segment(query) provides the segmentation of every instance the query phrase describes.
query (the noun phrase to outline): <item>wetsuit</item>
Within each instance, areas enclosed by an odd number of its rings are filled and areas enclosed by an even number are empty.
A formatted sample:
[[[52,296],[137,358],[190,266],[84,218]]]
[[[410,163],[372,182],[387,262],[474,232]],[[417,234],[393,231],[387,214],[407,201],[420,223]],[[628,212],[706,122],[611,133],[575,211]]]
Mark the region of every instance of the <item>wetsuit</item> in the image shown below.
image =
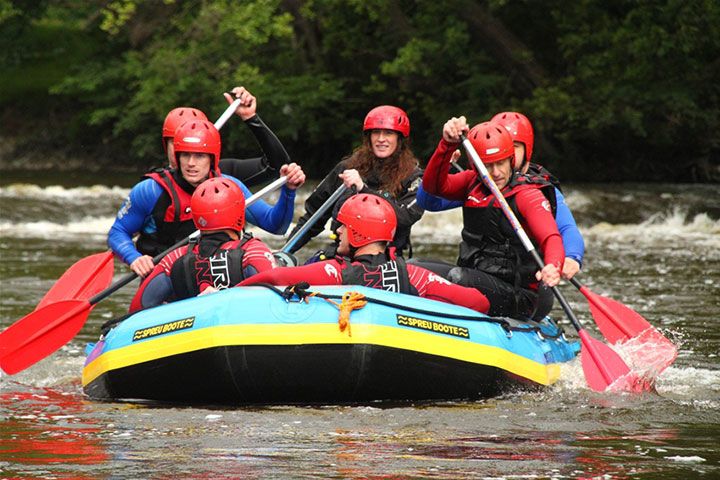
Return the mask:
[[[431,272],[415,265],[407,264],[401,257],[397,257],[392,246],[384,253],[376,255],[360,255],[351,260],[341,257],[297,267],[283,267],[263,272],[241,282],[240,286],[262,283],[277,285],[290,285],[300,282],[307,282],[313,285],[361,285],[395,292],[408,294],[462,306],[485,313],[489,306],[487,298],[478,290],[454,284]]]
[[[463,201],[463,227],[458,267],[450,270],[448,278],[456,283],[477,288],[490,300],[490,315],[532,315],[537,298],[537,282],[534,277],[537,267],[519,240],[495,198],[471,169],[449,176],[447,165],[457,145],[449,143],[442,139],[427,166],[423,179],[423,186],[428,193],[452,200]],[[553,215],[554,205],[548,198],[555,197],[553,184],[538,176],[528,176],[516,173],[502,192],[530,238],[542,253],[546,264],[551,263],[561,270],[565,255],[561,238]]]
[[[246,159],[226,158],[220,159],[219,166],[222,173],[239,179],[247,186],[253,186],[267,181],[276,177],[282,165],[291,163],[290,157],[282,144],[272,131],[267,127],[257,114],[244,121],[256,139],[264,156]]]
[[[421,180],[422,172],[421,168],[416,168],[402,183],[402,190],[396,198],[381,189],[382,182],[379,172],[371,171],[367,178],[362,178],[364,185],[363,189],[355,193],[366,193],[377,195],[387,200],[395,210],[397,218],[397,230],[391,246],[395,247],[401,255],[405,249],[410,247],[410,232],[412,225],[421,218],[423,211],[415,202],[415,194]],[[305,202],[305,213],[298,221],[290,236],[300,229],[306,222],[342,184],[342,180],[337,176],[347,169],[348,160],[342,160],[334,168],[315,189]],[[349,190],[344,196],[340,197],[332,210],[328,210],[303,237],[296,242],[290,253],[297,251],[311,239],[322,232],[328,219],[332,216],[331,231],[334,232],[338,228],[337,213],[346,199],[355,194]]]
[[[556,215],[555,217],[558,228],[563,240],[563,246],[565,251],[566,257],[574,259],[581,267],[584,255],[584,241],[581,233],[580,233],[575,220],[566,202],[558,184],[553,181],[554,177],[543,167],[535,163],[531,163],[527,173],[536,173],[544,176],[546,171],[549,176],[548,180],[555,186],[556,210]],[[421,184],[417,191],[417,202],[420,207],[427,211],[433,212],[447,210],[463,206],[463,201],[452,201],[427,193]]]
[[[108,245],[123,262],[130,264],[144,253],[153,255],[168,248],[187,236],[184,229],[178,229],[173,235],[166,231],[157,231],[172,227],[171,212],[181,211],[185,215],[189,215],[188,204],[184,203],[194,191],[194,187],[186,182],[177,170],[171,173],[174,183],[184,192],[176,192],[179,204],[175,209],[176,200],[160,182],[152,178],[145,179],[132,188],[128,197],[122,205],[108,234]],[[294,211],[295,191],[283,186],[277,203],[272,207],[260,199],[246,209],[246,221],[271,233],[280,235],[284,234],[291,223]],[[155,238],[152,248],[142,253],[131,240],[137,232],[146,238]],[[252,193],[243,183],[233,177],[222,175],[235,181],[241,188],[246,198],[250,197]],[[189,217],[180,220],[187,224]]]
[[[268,247],[261,241],[248,235],[234,241],[225,233],[217,232],[202,235],[198,244],[194,244],[188,253],[189,246],[184,246],[174,250],[167,255],[155,266],[153,270],[142,282],[131,303],[130,312],[152,307],[167,302],[196,296],[209,286],[222,289],[234,286],[252,275],[274,268],[273,256]]]

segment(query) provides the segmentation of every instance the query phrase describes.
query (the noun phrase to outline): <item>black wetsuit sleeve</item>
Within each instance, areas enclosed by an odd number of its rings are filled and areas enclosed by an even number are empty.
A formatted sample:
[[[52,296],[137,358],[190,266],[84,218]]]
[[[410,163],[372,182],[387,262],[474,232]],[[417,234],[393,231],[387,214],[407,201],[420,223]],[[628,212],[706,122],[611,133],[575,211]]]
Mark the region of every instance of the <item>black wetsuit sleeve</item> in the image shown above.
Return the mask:
[[[291,162],[289,155],[280,141],[257,114],[244,121],[257,141],[263,153],[262,157],[243,159],[227,158],[219,160],[220,170],[224,173],[239,179],[248,186],[256,185],[276,177],[281,166]]]
[[[345,162],[340,162],[333,169],[322,181],[309,196],[305,202],[305,212],[299,220],[296,226],[289,235],[290,239],[307,221],[328,199],[337,189],[342,184],[342,180],[338,176],[345,168]],[[325,213],[296,243],[290,251],[291,254],[297,251],[309,241],[323,231],[325,225],[328,219],[333,214],[333,209],[329,208]]]

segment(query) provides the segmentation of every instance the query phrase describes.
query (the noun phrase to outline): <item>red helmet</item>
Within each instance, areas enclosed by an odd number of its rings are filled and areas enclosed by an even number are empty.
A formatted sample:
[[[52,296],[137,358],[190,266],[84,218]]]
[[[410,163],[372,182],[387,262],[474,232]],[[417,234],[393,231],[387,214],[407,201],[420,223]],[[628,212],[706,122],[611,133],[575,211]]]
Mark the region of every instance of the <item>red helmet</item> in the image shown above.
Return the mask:
[[[179,107],[170,111],[165,118],[162,131],[163,142],[163,148],[167,150],[166,138],[172,138],[176,129],[181,125],[187,121],[194,120],[203,120],[208,121],[208,119],[202,111],[191,107]]]
[[[522,142],[525,146],[525,161],[530,161],[532,156],[534,141],[534,136],[532,124],[526,116],[517,112],[502,112],[495,115],[491,120],[504,126],[510,133],[514,141]]]
[[[386,199],[370,194],[356,194],[345,201],[338,212],[337,219],[348,229],[350,246],[359,247],[378,241],[392,241],[396,230],[397,222],[395,210]]]
[[[384,105],[373,108],[366,116],[363,127],[363,131],[375,129],[385,129],[399,132],[404,137],[408,137],[410,132],[410,123],[407,114],[401,109],[394,106]]]
[[[500,124],[493,122],[483,122],[472,127],[468,133],[467,137],[477,152],[484,164],[488,164],[498,162],[510,158],[514,158],[514,149],[512,137],[508,131]]]
[[[242,232],[245,222],[245,200],[242,190],[233,180],[223,177],[215,177],[205,181],[197,187],[191,198],[191,208],[193,220],[197,228],[202,231],[229,229]]]
[[[208,121],[199,120],[186,122],[179,127],[174,133],[173,140],[176,160],[179,164],[179,154],[184,152],[189,153],[206,153],[213,156],[213,162],[211,168],[211,176],[214,172],[216,176],[220,174],[218,165],[221,149],[221,143],[220,134],[213,124]]]

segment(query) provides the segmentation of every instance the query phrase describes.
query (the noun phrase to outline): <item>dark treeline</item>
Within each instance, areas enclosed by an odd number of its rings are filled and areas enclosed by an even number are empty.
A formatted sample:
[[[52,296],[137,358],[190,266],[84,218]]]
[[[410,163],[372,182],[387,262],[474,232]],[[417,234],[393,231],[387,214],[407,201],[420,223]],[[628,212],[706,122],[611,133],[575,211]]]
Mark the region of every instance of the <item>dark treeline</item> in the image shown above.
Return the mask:
[[[411,117],[413,149],[424,162],[438,141],[443,123],[451,116],[466,115],[471,123],[484,121],[500,110],[520,110],[529,116],[537,129],[537,159],[566,180],[720,181],[720,3],[715,0],[446,0],[218,0],[196,1],[148,0],[0,0],[0,106],[3,167],[13,166],[12,160],[82,158],[101,168],[144,168],[162,163],[160,129],[165,113],[175,106],[186,105],[203,109],[213,121],[227,106],[221,92],[243,84],[258,97],[260,114],[278,135],[294,159],[318,178],[358,143],[364,114],[374,106],[387,103],[403,107]],[[253,155],[258,149],[236,117],[222,130],[225,156]]]

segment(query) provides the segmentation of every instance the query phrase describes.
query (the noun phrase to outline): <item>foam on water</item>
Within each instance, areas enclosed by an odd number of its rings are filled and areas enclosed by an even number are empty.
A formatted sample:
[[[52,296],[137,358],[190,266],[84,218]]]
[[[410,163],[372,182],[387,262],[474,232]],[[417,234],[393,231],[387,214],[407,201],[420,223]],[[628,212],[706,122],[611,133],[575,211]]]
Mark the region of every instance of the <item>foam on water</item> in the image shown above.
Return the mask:
[[[75,199],[96,198],[100,196],[123,198],[129,193],[129,189],[117,186],[110,187],[103,185],[95,185],[91,186],[67,188],[59,185],[54,185],[43,187],[34,184],[16,183],[0,187],[0,198],[34,198],[57,199]]]
[[[709,411],[720,409],[720,370],[691,367],[670,366],[654,379],[654,390],[662,397],[670,399],[681,404],[686,404],[698,410]],[[582,367],[581,359],[579,357],[570,362],[563,364],[561,378],[554,387],[555,392],[560,395],[589,390]],[[617,390],[606,394],[611,396],[617,394]]]
[[[4,236],[16,238],[82,238],[87,239],[89,235],[93,240],[106,237],[108,232],[114,221],[114,217],[85,217],[76,221],[70,221],[67,223],[58,223],[49,221],[15,222],[0,221],[0,230]]]
[[[605,222],[601,222],[586,229],[581,229],[584,234],[609,240],[625,241],[630,240],[640,244],[653,244],[677,241],[679,239],[686,241],[691,240],[696,243],[709,248],[720,249],[720,220],[714,220],[706,213],[699,213],[689,219],[685,210],[679,207],[675,207],[670,212],[657,212],[651,215],[648,219],[637,224],[612,224]]]

